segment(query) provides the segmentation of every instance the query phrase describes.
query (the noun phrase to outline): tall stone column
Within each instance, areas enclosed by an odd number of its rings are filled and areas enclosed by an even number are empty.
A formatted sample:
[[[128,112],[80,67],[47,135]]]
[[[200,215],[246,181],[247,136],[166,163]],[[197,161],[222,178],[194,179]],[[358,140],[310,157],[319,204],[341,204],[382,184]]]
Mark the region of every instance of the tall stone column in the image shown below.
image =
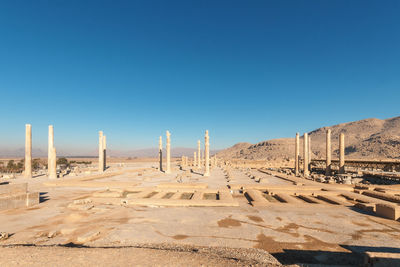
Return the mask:
[[[103,132],[101,131],[99,131],[99,157],[98,170],[99,172],[103,172],[104,170],[104,157],[103,140]]]
[[[345,136],[342,132],[340,135],[339,142],[339,173],[344,175],[345,171]]]
[[[53,125],[49,125],[48,128],[48,175],[50,175],[50,161],[52,150],[52,149],[54,146],[54,130]]]
[[[308,133],[306,133],[304,134],[303,143],[303,173],[304,177],[308,177],[309,176],[308,161],[308,155],[309,157],[308,150]]]
[[[26,124],[26,128],[25,145],[25,168],[24,177],[27,178],[32,178],[32,128],[30,124]]]
[[[331,174],[331,131],[329,128],[326,132],[326,176],[330,176]]]
[[[295,175],[298,176],[299,174],[299,148],[300,144],[299,139],[299,133],[296,133],[295,142]]]
[[[194,168],[196,165],[197,167],[197,161],[196,152],[194,152],[193,163]]]
[[[204,176],[209,176],[210,174],[209,157],[209,135],[208,130],[206,130],[205,135],[205,171]]]
[[[106,149],[107,151],[106,135],[103,135],[103,160],[104,164],[103,166],[103,170],[106,170],[107,168],[107,156]]]
[[[311,173],[311,163],[312,155],[311,142],[311,138],[309,134],[308,139],[308,168]]]
[[[167,164],[165,173],[171,173],[171,167],[170,160],[171,162],[170,155],[170,132],[168,131],[166,131],[166,146],[167,160],[166,164]]]
[[[162,136],[160,136],[159,139],[159,170],[161,171],[163,170],[162,163]]]
[[[56,148],[53,146],[50,150],[50,158],[48,168],[49,173],[48,175],[49,179],[57,179],[57,165],[56,152]]]
[[[197,143],[198,145],[198,155],[197,153],[198,157],[198,169],[202,168],[201,167],[201,150],[200,145],[200,141],[199,139]]]

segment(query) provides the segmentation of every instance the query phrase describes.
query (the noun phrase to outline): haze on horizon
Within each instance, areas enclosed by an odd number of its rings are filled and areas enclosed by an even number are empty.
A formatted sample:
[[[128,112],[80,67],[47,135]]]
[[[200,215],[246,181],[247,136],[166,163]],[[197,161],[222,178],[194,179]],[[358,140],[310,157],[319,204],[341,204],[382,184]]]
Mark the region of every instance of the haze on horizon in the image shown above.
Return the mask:
[[[171,131],[172,147],[195,147],[199,138],[203,143],[205,130],[209,129],[211,149],[222,149],[239,142],[255,143],[272,138],[293,137],[296,132],[306,132],[325,126],[368,118],[384,119],[399,116],[400,78],[400,22],[398,1],[303,1],[201,1],[197,2],[179,1],[106,2],[100,1],[69,2],[55,1],[1,1],[0,6],[0,88],[2,108],[0,139],[0,150],[16,150],[24,147],[25,123],[32,123],[34,148],[47,150],[47,128],[50,123],[55,127],[55,145],[62,151],[72,154],[86,154],[97,149],[98,131],[103,130],[107,137],[110,150],[123,151],[155,147],[161,134],[165,139],[165,130]]]

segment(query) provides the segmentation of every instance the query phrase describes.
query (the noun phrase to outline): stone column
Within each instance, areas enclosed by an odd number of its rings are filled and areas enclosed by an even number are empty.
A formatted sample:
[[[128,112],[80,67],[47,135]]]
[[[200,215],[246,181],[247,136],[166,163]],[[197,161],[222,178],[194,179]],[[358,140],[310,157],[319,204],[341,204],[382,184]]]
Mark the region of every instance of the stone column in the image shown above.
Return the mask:
[[[193,163],[194,168],[196,165],[197,167],[197,161],[196,152],[194,152]]]
[[[309,157],[308,150],[308,133],[306,133],[304,134],[303,143],[303,173],[304,177],[308,177],[309,176],[308,161],[308,155]]]
[[[57,165],[56,152],[56,148],[53,146],[50,150],[50,158],[48,168],[49,173],[48,175],[49,179],[57,179]]]
[[[48,175],[50,175],[50,161],[51,157],[52,149],[54,146],[54,129],[52,125],[49,125],[48,128]]]
[[[103,170],[106,170],[107,165],[106,161],[107,163],[107,156],[106,149],[107,151],[106,139],[106,135],[103,135],[103,160],[104,164],[103,166]]]
[[[24,177],[27,178],[32,178],[32,128],[30,124],[26,124],[26,128],[25,145],[25,168]]]
[[[99,131],[99,157],[98,170],[99,172],[103,172],[104,170],[104,157],[103,140],[103,132],[101,131]]]
[[[296,133],[295,142],[295,175],[298,176],[299,174],[299,145],[300,147],[299,142],[299,133]]]
[[[200,169],[201,167],[201,150],[200,145],[200,141],[199,139],[197,143],[198,145],[198,154],[197,152],[198,158],[198,167],[196,168]]]
[[[162,165],[162,136],[160,136],[159,139],[159,170],[161,171],[163,170]]]
[[[339,142],[339,174],[344,174],[345,172],[345,165],[345,136],[342,132],[340,135]]]
[[[184,167],[185,163],[185,159],[184,156],[181,156],[181,167]]]
[[[329,128],[326,132],[326,176],[330,176],[331,174],[331,131]]]
[[[168,131],[166,131],[166,146],[167,160],[166,164],[167,164],[165,173],[171,173],[170,154],[170,132]]]
[[[208,130],[206,130],[205,135],[205,171],[204,176],[209,176],[210,174],[209,157],[209,135]]]
[[[308,168],[311,173],[311,164],[312,154],[311,143],[311,139],[309,134],[308,139]]]

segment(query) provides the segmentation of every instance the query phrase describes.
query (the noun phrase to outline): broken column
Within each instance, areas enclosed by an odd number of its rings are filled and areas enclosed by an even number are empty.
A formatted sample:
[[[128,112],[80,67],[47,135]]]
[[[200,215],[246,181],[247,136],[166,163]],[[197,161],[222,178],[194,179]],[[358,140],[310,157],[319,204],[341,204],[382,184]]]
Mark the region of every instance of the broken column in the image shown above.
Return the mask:
[[[32,178],[32,128],[30,124],[26,124],[25,152],[25,168],[24,177],[27,178]]]
[[[202,168],[201,167],[201,150],[200,145],[200,141],[199,139],[197,143],[198,145],[198,154],[197,152],[198,158],[198,163],[197,161],[198,165],[198,169]]]
[[[303,173],[304,177],[308,177],[309,176],[308,161],[308,133],[306,133],[304,134],[303,143]]]
[[[167,160],[166,164],[167,164],[165,173],[171,173],[170,158],[170,132],[168,131],[166,131],[166,146]]]
[[[196,152],[194,152],[193,163],[193,165],[194,167],[198,165],[197,164]]]
[[[299,174],[299,133],[296,133],[295,142],[295,175],[298,176]]]
[[[103,132],[101,131],[99,131],[99,149],[98,153],[99,158],[98,169],[99,172],[103,172],[104,170],[104,157],[103,140]]]
[[[48,170],[49,174],[48,175],[49,179],[57,179],[57,164],[56,153],[56,149],[53,145],[50,150],[50,157],[48,165]]]
[[[54,146],[54,130],[53,125],[49,125],[48,128],[48,174],[50,177],[50,164],[52,149]]]
[[[331,131],[329,128],[326,132],[326,176],[330,176],[331,174]]]
[[[209,157],[209,135],[208,130],[206,130],[205,135],[205,171],[204,176],[209,176],[210,174]]]
[[[339,143],[339,174],[344,174],[345,172],[345,166],[344,168],[345,162],[345,143],[344,139],[345,137],[343,133],[340,134]]]
[[[159,170],[161,171],[163,170],[162,165],[162,136],[160,136],[159,139]]]

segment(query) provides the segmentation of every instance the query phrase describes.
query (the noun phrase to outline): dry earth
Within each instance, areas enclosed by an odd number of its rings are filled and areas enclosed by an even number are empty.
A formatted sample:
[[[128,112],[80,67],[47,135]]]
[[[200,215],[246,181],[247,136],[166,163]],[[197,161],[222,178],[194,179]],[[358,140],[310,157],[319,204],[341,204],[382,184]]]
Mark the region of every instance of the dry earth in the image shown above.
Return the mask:
[[[202,176],[203,170],[196,170],[187,177],[187,172],[174,167],[171,174],[162,173],[155,169],[158,163],[146,162],[133,162],[122,166],[118,163],[113,163],[103,176],[90,175],[58,179],[55,184],[49,183],[48,177],[42,176],[27,180],[20,178],[9,181],[13,183],[29,182],[29,191],[41,191],[41,203],[34,207],[0,211],[1,232],[11,233],[10,238],[0,241],[0,266],[54,266],[54,264],[66,266],[106,266],[137,265],[149,266],[158,265],[180,266],[184,265],[231,266],[257,265],[272,266],[280,265],[267,253],[270,253],[284,265],[300,263],[314,264],[360,265],[365,251],[385,251],[400,252],[400,226],[398,222],[377,217],[372,214],[346,206],[323,203],[304,203],[299,206],[274,200],[265,207],[252,206],[244,195],[235,191],[233,196],[237,206],[179,206],[170,207],[158,204],[140,205],[122,205],[120,199],[143,187],[152,190],[160,184],[171,183],[177,186],[189,184],[193,186],[207,184],[210,191],[226,189],[228,184],[245,184],[260,185],[241,170],[232,169],[229,182],[221,168],[213,168],[210,178]],[[263,179],[263,186],[293,186],[291,182],[253,169],[253,174]],[[309,186],[321,185],[309,180]],[[143,200],[158,196],[152,193]],[[100,197],[95,194],[105,194],[109,197]],[[107,187],[112,191],[104,191]]]
[[[320,128],[309,133],[313,157],[318,158],[325,158],[325,146],[326,130],[329,128],[332,132],[332,147],[333,157],[338,157],[338,139],[340,133],[344,133],[346,146],[345,153],[348,158],[383,159],[392,158],[396,159],[400,158],[400,117],[390,118],[391,119],[382,120],[373,118],[326,127]],[[265,141],[256,144],[244,143],[239,143],[230,148],[220,151],[217,156],[228,159],[233,158],[260,160],[294,159],[294,135],[293,138],[284,138]]]

